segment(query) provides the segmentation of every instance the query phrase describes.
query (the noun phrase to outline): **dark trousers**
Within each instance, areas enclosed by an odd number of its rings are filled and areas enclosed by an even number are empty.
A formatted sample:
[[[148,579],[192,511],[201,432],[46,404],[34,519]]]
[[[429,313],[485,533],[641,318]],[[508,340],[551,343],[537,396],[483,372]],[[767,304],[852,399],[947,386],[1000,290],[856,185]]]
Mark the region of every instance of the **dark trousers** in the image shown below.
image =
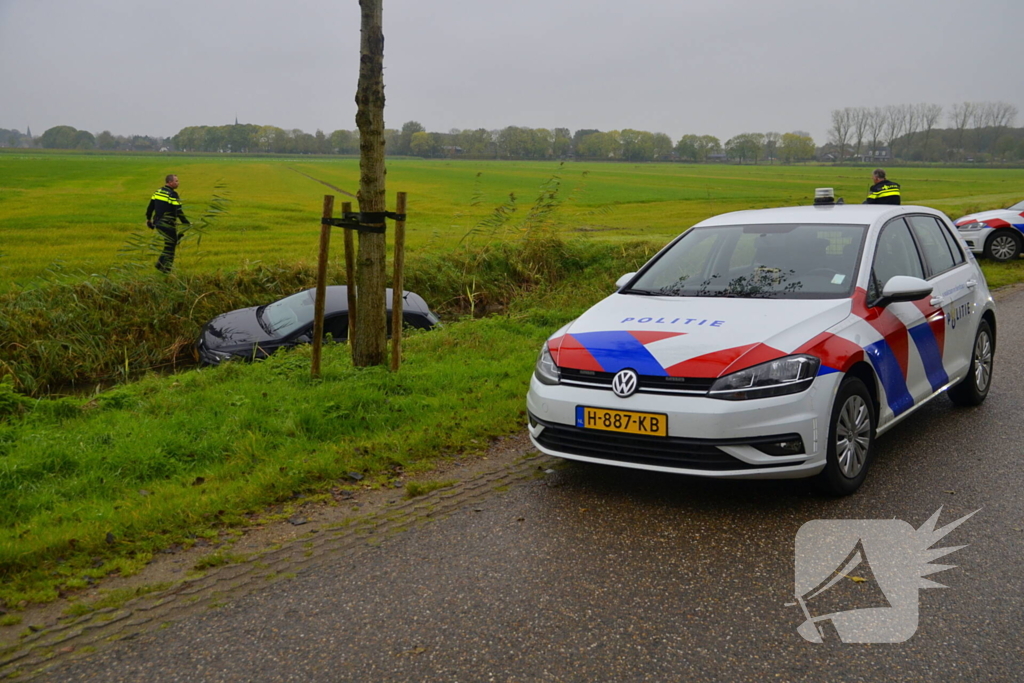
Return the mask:
[[[176,228],[173,224],[170,225],[159,223],[155,227],[162,235],[164,239],[164,248],[156,264],[156,268],[163,272],[169,272],[172,268],[176,247],[180,240],[180,236]]]

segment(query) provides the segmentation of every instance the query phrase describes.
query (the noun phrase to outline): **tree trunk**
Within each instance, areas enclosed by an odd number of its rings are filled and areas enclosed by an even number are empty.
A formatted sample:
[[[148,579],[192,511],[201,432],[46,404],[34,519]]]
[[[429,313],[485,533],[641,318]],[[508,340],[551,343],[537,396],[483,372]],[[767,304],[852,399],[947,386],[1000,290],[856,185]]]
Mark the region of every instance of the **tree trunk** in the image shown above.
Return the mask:
[[[361,14],[361,51],[359,81],[356,97],[357,109],[356,121],[360,134],[360,172],[359,207],[361,213],[385,212],[384,109],[383,58],[384,40],[382,28],[382,0],[360,0]],[[356,276],[358,293],[356,317],[358,324],[352,345],[353,365],[358,366],[382,365],[386,358],[386,306],[385,299],[386,277],[386,241],[384,233],[370,233],[361,231],[359,235]],[[372,227],[384,227],[382,222]]]

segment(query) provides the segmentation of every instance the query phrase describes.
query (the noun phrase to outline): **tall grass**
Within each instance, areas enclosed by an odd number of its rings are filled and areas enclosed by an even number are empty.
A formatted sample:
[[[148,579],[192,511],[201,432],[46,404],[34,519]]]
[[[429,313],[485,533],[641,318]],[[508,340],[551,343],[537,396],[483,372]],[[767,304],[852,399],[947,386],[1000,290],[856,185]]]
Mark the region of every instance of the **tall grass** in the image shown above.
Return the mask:
[[[78,387],[126,380],[152,370],[185,368],[196,361],[194,343],[203,324],[217,314],[233,309],[263,304],[315,284],[315,270],[310,264],[254,264],[229,273],[155,274],[140,264],[118,269],[107,275],[72,278],[54,276],[47,285],[0,295],[0,378],[10,376],[19,391],[36,396]],[[566,197],[560,193],[562,178],[556,174],[543,184],[534,203],[521,207],[513,194],[479,221],[457,246],[416,255],[407,261],[404,287],[425,297],[435,310],[449,318],[468,313],[477,316],[505,309],[518,297],[537,288],[556,286],[566,278],[592,268],[611,265],[616,249],[577,239],[562,239],[557,213],[576,199],[577,188]],[[336,266],[329,271],[330,282],[344,282]],[[650,250],[635,245],[617,250],[622,254]],[[138,250],[146,245],[140,236]]]

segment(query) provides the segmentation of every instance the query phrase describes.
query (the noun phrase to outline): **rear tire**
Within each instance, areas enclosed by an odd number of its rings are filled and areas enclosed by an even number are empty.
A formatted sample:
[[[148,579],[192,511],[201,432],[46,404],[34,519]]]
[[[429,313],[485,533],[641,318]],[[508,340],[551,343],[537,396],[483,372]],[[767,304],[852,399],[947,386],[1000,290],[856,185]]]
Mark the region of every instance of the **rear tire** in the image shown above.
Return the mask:
[[[1021,236],[1011,229],[1000,229],[990,235],[984,247],[984,255],[989,258],[1001,262],[1015,260],[1019,258],[1022,250],[1022,243]]]
[[[818,475],[818,485],[825,493],[835,496],[845,496],[854,493],[864,481],[873,458],[877,418],[872,400],[867,388],[861,379],[852,376],[844,379],[840,386],[832,409],[828,433],[826,468]]]
[[[967,376],[956,385],[950,388],[947,393],[950,399],[955,405],[968,407],[980,405],[986,399],[991,383],[995,345],[990,326],[987,320],[982,320],[979,325],[973,349],[971,362]]]

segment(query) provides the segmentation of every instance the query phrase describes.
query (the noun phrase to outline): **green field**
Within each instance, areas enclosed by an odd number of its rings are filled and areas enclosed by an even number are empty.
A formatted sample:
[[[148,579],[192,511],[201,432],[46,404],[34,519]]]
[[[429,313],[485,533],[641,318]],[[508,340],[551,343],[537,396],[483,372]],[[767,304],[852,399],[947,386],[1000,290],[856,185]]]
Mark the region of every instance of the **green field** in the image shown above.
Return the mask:
[[[643,264],[657,246],[704,217],[729,210],[809,203],[815,187],[831,186],[850,201],[859,201],[867,190],[869,168],[461,162],[398,160],[389,163],[389,188],[410,193],[408,287],[422,293],[451,320],[443,329],[407,339],[401,373],[351,366],[346,345],[327,345],[322,379],[309,380],[309,348],[278,354],[265,363],[241,364],[126,382],[109,391],[62,397],[46,393],[51,385],[129,380],[184,357],[203,322],[219,311],[257,303],[310,284],[324,188],[292,168],[351,191],[359,171],[353,159],[119,156],[0,153],[0,294],[0,354],[0,608],[76,596],[96,578],[137,572],[160,548],[234,534],[266,506],[304,499],[328,501],[334,487],[403,486],[404,474],[427,471],[440,459],[484,449],[490,438],[524,428],[523,398],[541,341],[613,289],[614,278]],[[120,253],[132,233],[142,229],[145,203],[168,171],[180,174],[186,207],[195,217],[223,184],[234,202],[198,245],[186,245],[170,278],[154,272],[151,255]],[[934,206],[953,216],[1021,199],[1024,170],[900,169],[890,174],[904,186],[906,201]],[[555,174],[560,177],[559,209],[524,222],[522,216]],[[522,210],[495,235],[479,227],[511,193],[516,193]],[[983,265],[992,286],[1024,280],[1024,262]],[[18,622],[17,614],[0,628],[0,649]],[[142,272],[111,270],[118,264],[144,262]],[[449,251],[473,230],[472,249]],[[64,264],[68,278],[49,276],[54,264]],[[527,224],[529,240],[508,234]],[[478,321],[469,315],[484,311],[502,312]],[[367,475],[353,484],[350,471]]]
[[[323,193],[331,191],[297,172],[316,177],[354,194],[358,186],[358,160],[348,158],[45,154],[4,151],[0,156],[0,290],[27,283],[56,265],[72,271],[99,272],[127,259],[140,260],[140,256],[120,253],[132,233],[144,229],[144,212],[148,198],[169,171],[179,174],[186,211],[198,215],[222,185],[232,202],[230,213],[219,218],[200,244],[184,243],[177,267],[186,273],[236,268],[246,261],[314,261]],[[830,186],[852,203],[861,201],[870,183],[870,169],[823,166],[717,166],[662,164],[453,161],[400,159],[388,161],[389,202],[398,190],[409,192],[408,254],[452,247],[513,191],[522,205],[532,203],[543,184],[557,174],[561,182],[560,198],[568,204],[558,213],[564,230],[604,241],[665,240],[707,216],[733,210],[809,203],[815,187]],[[1018,201],[1024,193],[1024,169],[894,168],[889,174],[904,186],[904,203],[918,203],[945,211],[950,216]]]

